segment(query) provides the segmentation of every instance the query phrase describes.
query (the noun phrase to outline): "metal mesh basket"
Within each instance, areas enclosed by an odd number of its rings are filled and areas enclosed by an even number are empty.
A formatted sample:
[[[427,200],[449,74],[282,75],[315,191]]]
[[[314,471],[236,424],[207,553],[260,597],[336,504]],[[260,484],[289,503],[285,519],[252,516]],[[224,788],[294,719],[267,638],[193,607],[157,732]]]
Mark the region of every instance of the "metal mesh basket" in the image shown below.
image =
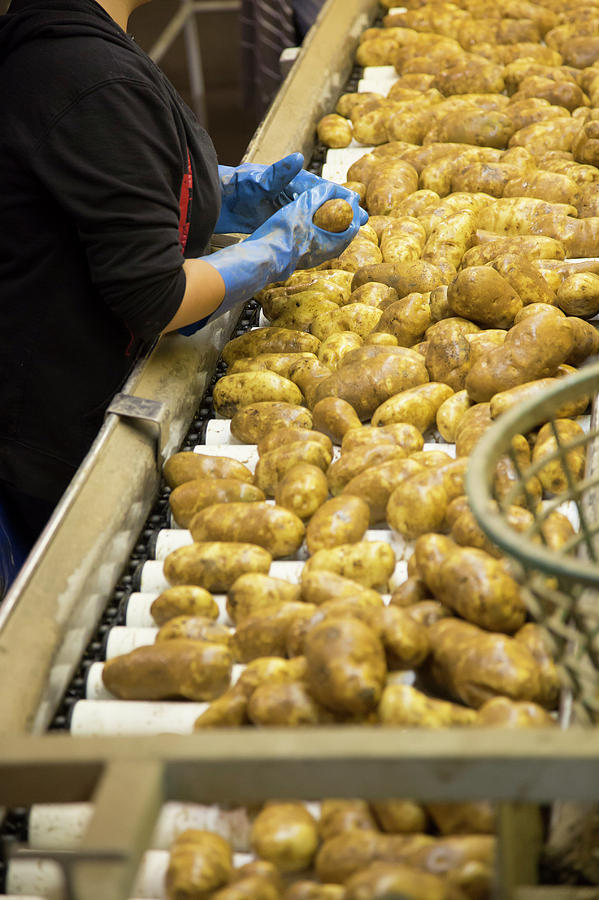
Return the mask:
[[[467,479],[467,493],[472,510],[485,535],[513,560],[516,575],[522,583],[530,616],[547,630],[565,689],[561,713],[562,724],[572,717],[577,723],[598,721],[599,715],[599,450],[596,393],[599,388],[599,363],[593,363],[501,415],[481,439],[471,455]],[[574,529],[564,543],[556,543],[550,538],[548,524],[555,511],[567,515]],[[529,461],[523,462],[522,435],[530,440],[544,424],[548,440],[542,457],[534,450]],[[565,435],[563,420],[573,406],[584,406],[586,397],[591,404],[591,415],[577,419],[582,429]],[[524,531],[513,526],[513,504],[527,507],[532,515]],[[510,488],[498,494],[496,474],[498,464],[510,466],[512,476]],[[533,487],[542,481],[545,489],[541,503]]]

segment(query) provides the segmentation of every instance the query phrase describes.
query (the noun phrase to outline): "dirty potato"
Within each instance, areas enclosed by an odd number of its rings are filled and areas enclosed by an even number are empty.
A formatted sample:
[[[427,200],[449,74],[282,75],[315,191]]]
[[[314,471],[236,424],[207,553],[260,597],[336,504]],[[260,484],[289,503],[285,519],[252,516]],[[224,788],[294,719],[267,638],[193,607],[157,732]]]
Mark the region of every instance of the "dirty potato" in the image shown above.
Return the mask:
[[[213,504],[194,515],[189,526],[193,540],[197,542],[227,540],[251,543],[265,548],[273,558],[289,556],[296,552],[303,541],[305,530],[301,519],[289,510],[265,502],[245,503],[230,502]]]

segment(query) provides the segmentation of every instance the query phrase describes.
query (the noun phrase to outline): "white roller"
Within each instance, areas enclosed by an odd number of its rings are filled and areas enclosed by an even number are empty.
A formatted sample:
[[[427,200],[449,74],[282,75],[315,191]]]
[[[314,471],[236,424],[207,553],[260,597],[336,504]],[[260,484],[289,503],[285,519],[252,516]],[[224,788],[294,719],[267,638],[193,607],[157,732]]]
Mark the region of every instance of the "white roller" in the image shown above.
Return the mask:
[[[204,455],[217,456],[224,456],[238,461],[249,467],[253,473],[258,459],[256,445],[250,444],[246,444],[220,443],[222,444],[204,445],[198,445],[193,448],[193,452]]]
[[[161,810],[148,849],[168,849],[176,837],[188,828],[208,830],[219,834],[229,841],[236,852],[249,852],[251,820],[246,807],[224,808],[220,806],[177,802],[166,802]],[[68,804],[36,804],[31,808],[29,820],[28,846],[33,849],[50,850],[68,850],[79,845],[93,813],[93,803],[72,803]]]
[[[205,446],[225,445],[227,444],[238,445],[244,444],[233,436],[231,432],[229,419],[211,419],[207,424],[205,432]]]
[[[64,900],[65,894],[64,882],[61,869],[58,864],[51,860],[21,859],[15,858],[8,861],[6,875],[6,888],[7,894],[22,897],[40,896],[46,900]]]
[[[456,447],[455,443],[447,443],[443,441],[439,434],[439,441],[435,441],[425,442],[423,445],[423,451],[438,451],[440,450],[446,453],[450,456],[454,458],[456,457]]]
[[[158,629],[156,626],[152,627],[142,627],[135,628],[123,626],[115,626],[110,629],[107,637],[106,646],[106,659],[110,659],[116,656],[128,653],[132,650],[142,646],[146,646],[154,643]]]
[[[152,593],[157,596],[159,594],[170,586],[163,573],[163,561],[148,560],[142,566],[140,582],[140,589],[141,593]]]
[[[118,699],[103,685],[102,674],[104,666],[102,662],[94,662],[89,668],[86,676],[85,693],[85,699],[89,701],[110,700],[114,700]]]
[[[183,546],[187,546],[193,542],[191,534],[188,529],[178,528],[170,528],[159,531],[156,538],[155,551],[155,558],[158,560],[163,560],[173,551]]]
[[[208,708],[209,703],[196,703],[188,701],[133,701],[111,700],[81,700],[74,705],[71,718],[71,733],[76,736],[127,735],[152,735],[164,733],[177,734],[192,734],[194,723],[197,717]]]
[[[127,603],[126,618],[126,624],[127,628],[145,628],[156,627],[156,623],[152,617],[150,611],[153,602],[159,594],[159,592],[135,592],[131,594]],[[222,624],[230,625],[231,621],[226,610],[226,602],[227,598],[225,594],[214,594],[213,597],[219,609],[219,614],[216,620]],[[165,590],[169,585],[165,583],[165,587],[160,590]],[[161,560],[158,564],[162,566]]]
[[[393,591],[407,579],[407,561],[401,560],[396,563],[395,569],[389,580],[389,586],[391,591]]]

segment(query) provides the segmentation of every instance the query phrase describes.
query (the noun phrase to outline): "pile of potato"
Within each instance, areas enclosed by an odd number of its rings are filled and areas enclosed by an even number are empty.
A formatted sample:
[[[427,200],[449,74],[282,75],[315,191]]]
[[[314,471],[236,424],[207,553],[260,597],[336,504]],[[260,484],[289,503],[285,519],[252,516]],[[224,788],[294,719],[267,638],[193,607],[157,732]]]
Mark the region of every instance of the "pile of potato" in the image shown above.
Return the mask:
[[[168,900],[189,900],[208,897],[214,900],[354,900],[371,900],[391,894],[421,900],[482,900],[489,895],[495,850],[494,811],[487,803],[422,805],[409,801],[387,800],[368,804],[361,800],[323,800],[315,811],[298,802],[269,802],[263,806],[251,822],[251,849],[255,860],[235,867],[231,844],[222,836],[206,831],[191,829],[180,834],[172,846],[166,880]]]

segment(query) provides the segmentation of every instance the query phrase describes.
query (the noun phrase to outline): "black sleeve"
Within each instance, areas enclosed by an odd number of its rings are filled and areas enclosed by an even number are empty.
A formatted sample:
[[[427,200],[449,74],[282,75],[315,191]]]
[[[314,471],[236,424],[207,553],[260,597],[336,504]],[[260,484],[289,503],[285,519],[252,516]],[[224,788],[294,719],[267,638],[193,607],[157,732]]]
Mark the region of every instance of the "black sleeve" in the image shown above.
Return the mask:
[[[185,276],[182,268],[183,256],[179,242],[179,198],[185,150],[169,108],[151,86],[145,83],[119,79],[106,82],[83,95],[55,121],[32,155],[35,173],[73,221],[86,256],[93,285],[102,299],[127,325],[136,337],[151,338],[161,331],[179,308],[185,289]]]

